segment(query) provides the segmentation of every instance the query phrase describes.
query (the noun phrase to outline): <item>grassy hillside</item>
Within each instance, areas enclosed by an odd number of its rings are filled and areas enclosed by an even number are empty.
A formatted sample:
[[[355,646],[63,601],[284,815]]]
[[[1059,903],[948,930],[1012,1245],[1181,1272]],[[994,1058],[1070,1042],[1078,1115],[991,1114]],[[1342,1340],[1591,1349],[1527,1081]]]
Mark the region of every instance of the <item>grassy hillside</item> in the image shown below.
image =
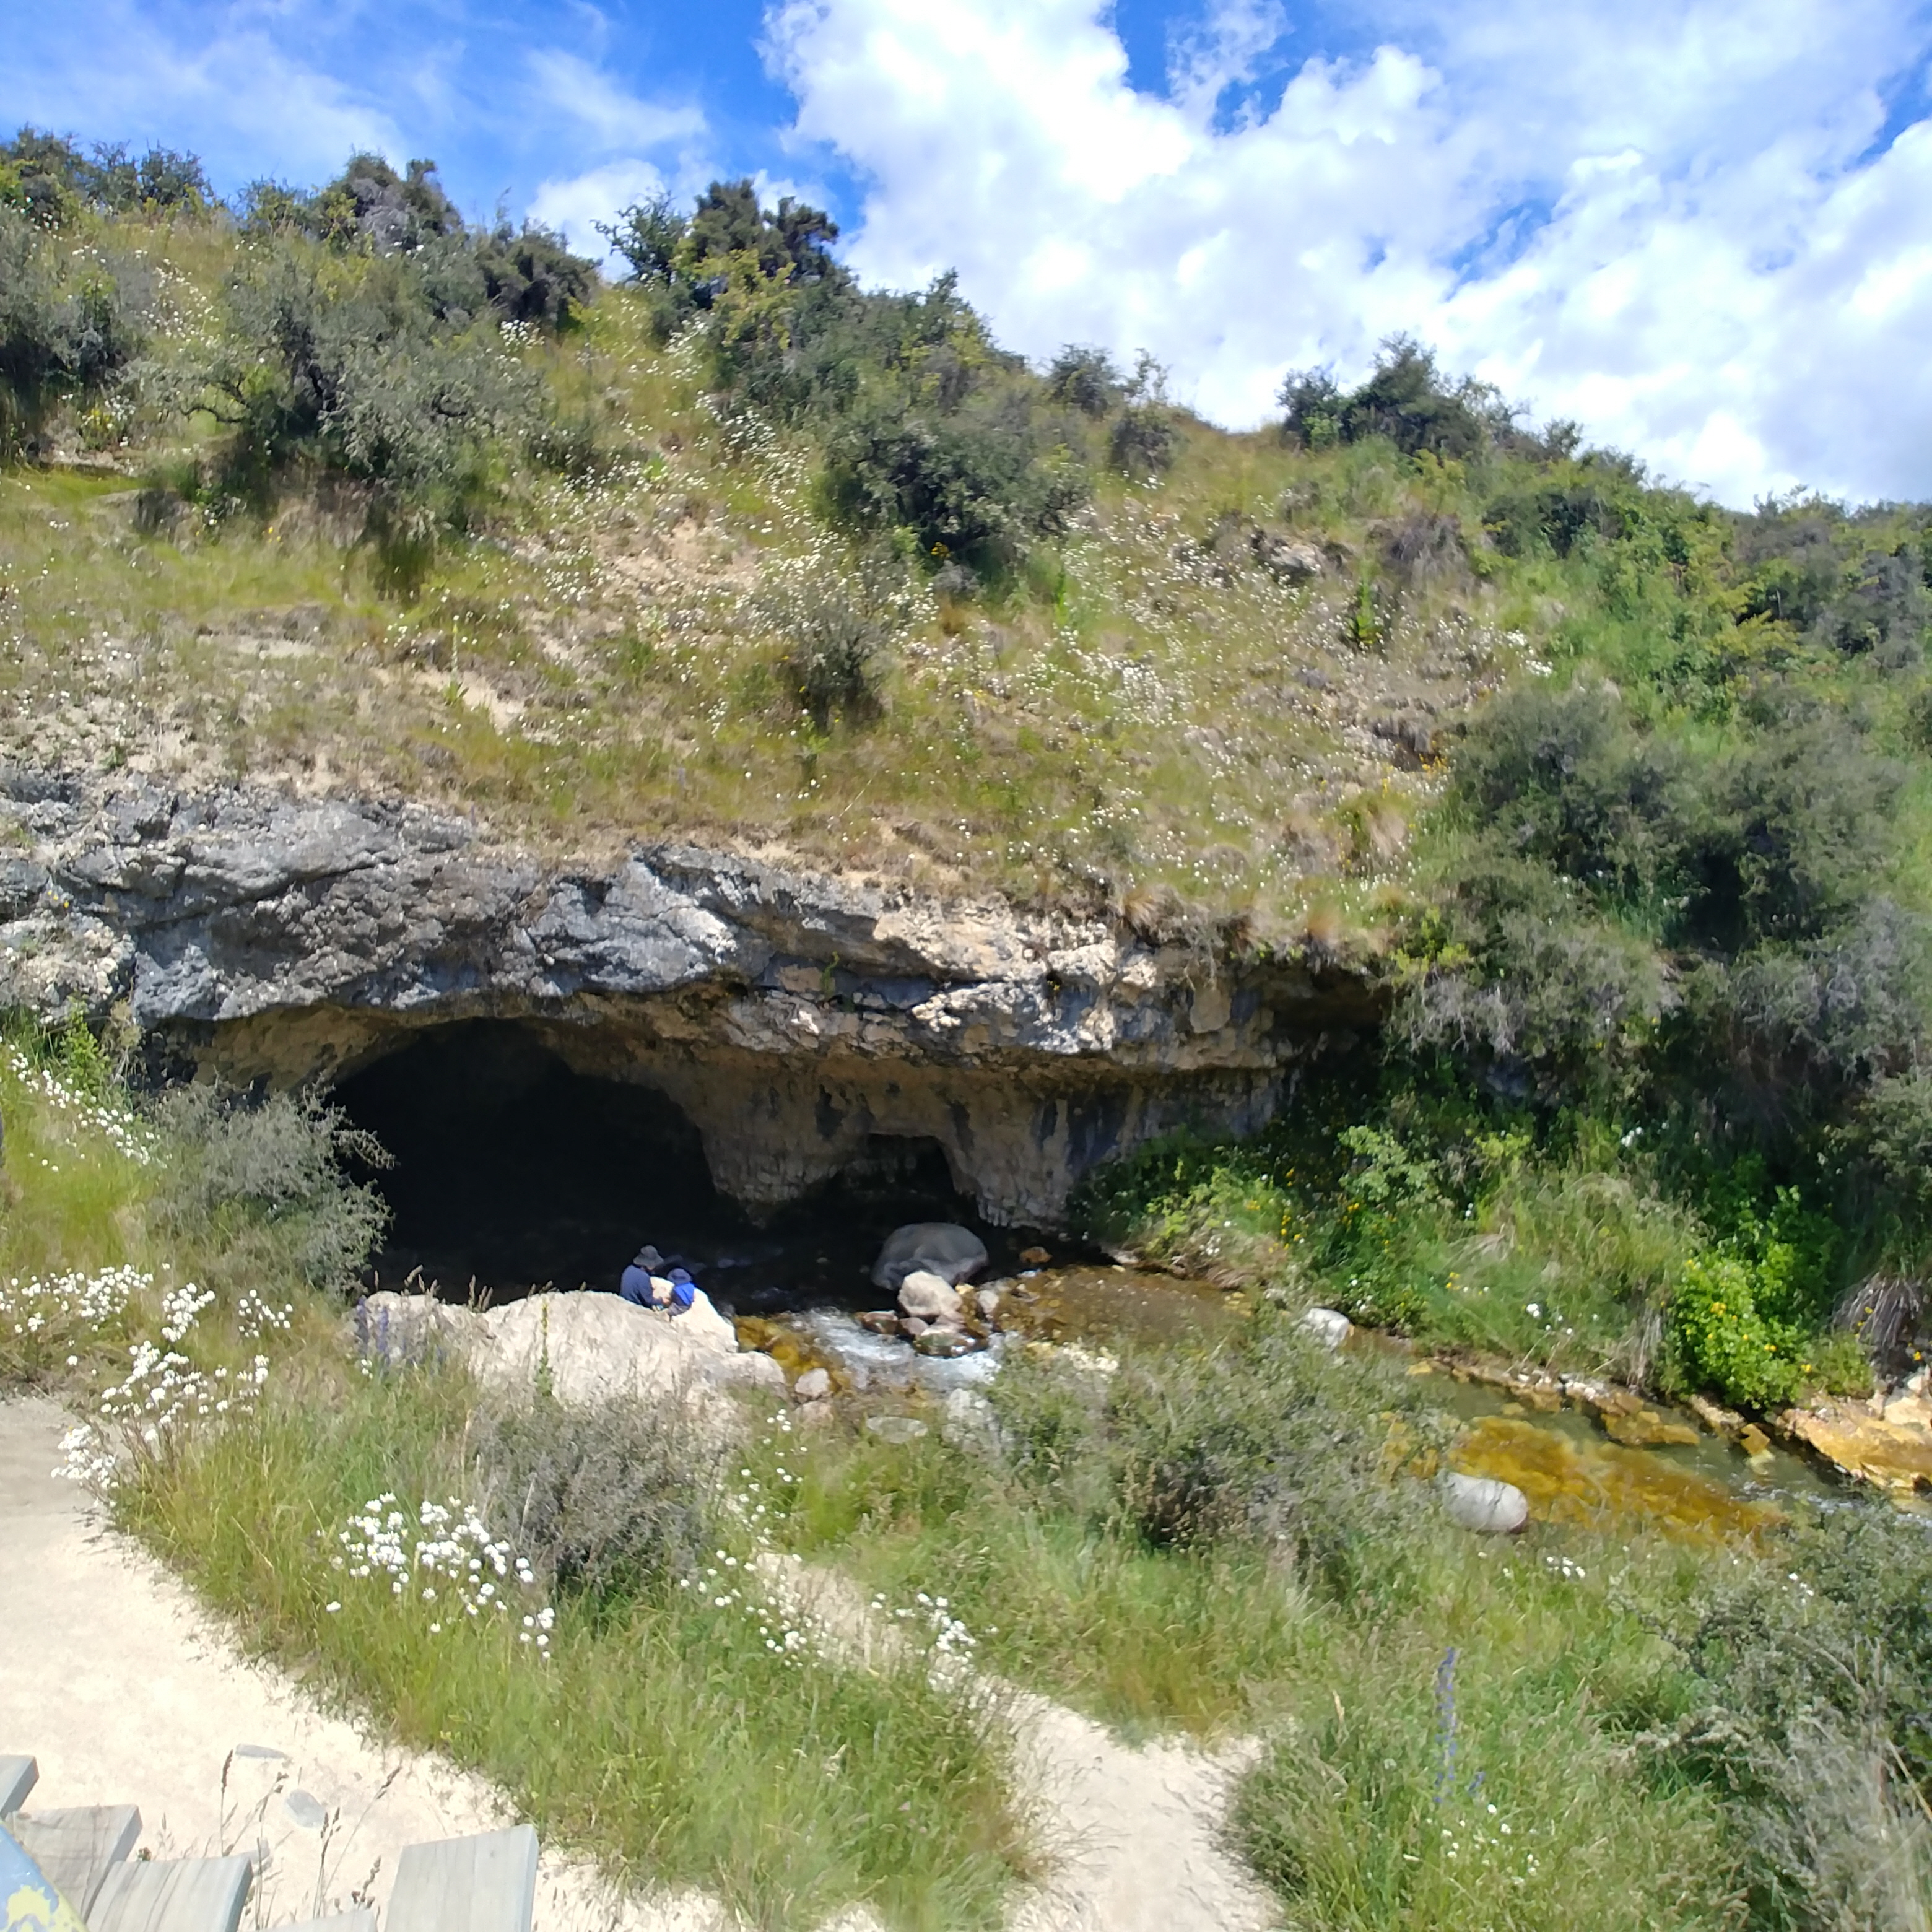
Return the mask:
[[[1150,933],[1351,961],[1382,980],[1392,1022],[1368,1060],[1239,1156],[1168,1148],[1096,1184],[1089,1222],[1110,1238],[1197,1254],[1211,1224],[1276,1273],[1320,1255],[1322,1291],[1365,1317],[1547,1357],[1580,1352],[1766,1407],[1863,1372],[1827,1333],[1834,1310],[1907,1362],[1932,1226],[1932,951],[1927,934],[1932,509],[1790,501],[1737,515],[1661,484],[1562,423],[1537,429],[1400,338],[1353,393],[1313,371],[1290,378],[1279,424],[1231,436],[1168,404],[1159,371],[1072,346],[1042,371],[1002,351],[946,278],[914,296],[860,290],[836,260],[821,214],[718,184],[687,214],[662,202],[628,210],[614,238],[635,274],[613,285],[542,232],[466,229],[423,166],[403,176],[364,157],[314,195],[262,187],[229,212],[157,163],[154,192],[23,135],[0,178],[6,470],[0,472],[0,660],[10,756],[440,800],[537,842],[594,849],[649,833],[728,840],[934,890],[981,890],[1112,914]],[[1586,1274],[1586,1318],[1557,1322],[1524,1280]]]

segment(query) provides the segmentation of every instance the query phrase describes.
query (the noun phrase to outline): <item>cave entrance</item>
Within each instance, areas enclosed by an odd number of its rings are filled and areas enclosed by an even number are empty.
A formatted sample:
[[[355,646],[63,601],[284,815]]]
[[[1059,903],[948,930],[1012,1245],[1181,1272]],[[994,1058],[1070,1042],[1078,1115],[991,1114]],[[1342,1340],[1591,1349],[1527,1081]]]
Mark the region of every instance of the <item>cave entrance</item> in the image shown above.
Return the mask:
[[[341,1082],[334,1096],[354,1123],[376,1136],[395,1163],[373,1178],[392,1210],[387,1244],[371,1264],[382,1286],[400,1287],[413,1270],[446,1296],[462,1298],[472,1286],[500,1302],[544,1286],[614,1288],[624,1264],[644,1241],[686,1267],[721,1306],[748,1314],[802,1306],[876,1306],[869,1271],[886,1234],[908,1221],[959,1221],[986,1241],[994,1273],[1010,1271],[1031,1234],[988,1226],[957,1188],[941,1146],[933,1139],[877,1135],[833,1180],[759,1225],[713,1186],[698,1130],[674,1102],[647,1087],[576,1071],[532,1028],[512,1021],[475,1020],[435,1026]]]
[[[437,1026],[340,1082],[334,1098],[356,1124],[375,1134],[395,1162],[374,1179],[392,1210],[387,1244],[373,1264],[383,1285],[398,1287],[414,1268],[447,1295],[466,1294],[472,1281],[500,1300],[542,1286],[611,1287],[640,1244],[712,1246],[749,1224],[713,1187],[697,1131],[674,1102],[646,1087],[579,1074],[530,1030],[512,1022],[480,1020]]]

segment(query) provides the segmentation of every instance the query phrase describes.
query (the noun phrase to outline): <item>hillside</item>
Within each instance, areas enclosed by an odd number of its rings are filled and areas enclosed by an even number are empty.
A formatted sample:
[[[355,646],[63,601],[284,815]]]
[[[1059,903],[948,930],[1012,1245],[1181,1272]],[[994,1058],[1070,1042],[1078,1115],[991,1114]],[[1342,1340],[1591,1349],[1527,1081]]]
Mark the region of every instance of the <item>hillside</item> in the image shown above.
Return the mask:
[[[1198,1817],[1291,1925],[1462,1932],[1924,1932],[1932,1894],[1928,1542],[1908,1504],[1932,1482],[1925,1282],[1932,1276],[1932,507],[1790,500],[1728,511],[1520,411],[1398,337],[1360,388],[1294,373],[1276,424],[1234,436],[1172,404],[1160,370],[1072,344],[1043,368],[1004,352],[947,278],[912,294],[858,286],[824,213],[732,183],[623,212],[608,276],[539,230],[466,225],[423,162],[216,203],[192,157],[76,148],[28,130],[0,152],[0,1385],[62,1398],[74,1473],[259,1647],[403,1742],[446,1754],[640,1897],[694,1890],[758,1926],[1024,1927],[1054,1857],[1033,1803],[1039,1713],[1106,1728],[1228,1803]],[[622,1395],[586,1410],[550,1356],[550,1328],[664,1340],[670,1316],[596,1294],[644,1238],[720,1294],[719,1358],[754,1407]],[[988,1281],[901,1289],[874,1264],[895,1228],[973,1220]],[[449,1341],[502,1317],[542,1339],[518,1366]]]

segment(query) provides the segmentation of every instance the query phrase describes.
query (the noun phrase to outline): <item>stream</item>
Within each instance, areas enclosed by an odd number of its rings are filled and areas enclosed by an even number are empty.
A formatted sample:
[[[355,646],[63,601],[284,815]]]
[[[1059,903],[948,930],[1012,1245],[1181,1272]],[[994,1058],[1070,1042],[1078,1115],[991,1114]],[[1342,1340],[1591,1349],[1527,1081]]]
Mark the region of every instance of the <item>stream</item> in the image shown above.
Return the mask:
[[[1616,1443],[1581,1408],[1530,1409],[1508,1391],[1460,1377],[1451,1366],[1412,1354],[1386,1338],[1358,1329],[1346,1348],[1404,1357],[1411,1375],[1428,1377],[1428,1401],[1462,1426],[1446,1458],[1453,1468],[1514,1483],[1528,1497],[1533,1520],[1600,1529],[1646,1526],[1694,1540],[1747,1534],[1779,1520],[1787,1499],[1846,1499],[1848,1487],[1806,1458],[1775,1445],[1754,1457],[1665,1403],[1649,1405],[1660,1418],[1695,1430],[1695,1440],[1639,1448]],[[1124,1266],[1081,1262],[1029,1270],[991,1284],[1001,1289],[1000,1328],[984,1351],[950,1360],[922,1358],[905,1341],[869,1332],[848,1306],[806,1306],[739,1322],[745,1341],[777,1354],[792,1374],[813,1365],[831,1367],[854,1391],[892,1406],[986,1384],[1008,1349],[1032,1340],[1102,1351],[1123,1343],[1168,1344],[1235,1334],[1244,1318],[1244,1298],[1204,1282]]]

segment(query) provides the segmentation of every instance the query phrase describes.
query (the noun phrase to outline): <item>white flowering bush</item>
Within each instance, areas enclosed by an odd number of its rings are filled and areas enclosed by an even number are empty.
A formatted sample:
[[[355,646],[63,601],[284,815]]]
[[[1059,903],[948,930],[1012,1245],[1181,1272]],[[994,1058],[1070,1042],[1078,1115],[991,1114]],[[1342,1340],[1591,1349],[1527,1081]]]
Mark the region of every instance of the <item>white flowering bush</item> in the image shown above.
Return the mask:
[[[61,1065],[41,1062],[16,1045],[4,1049],[4,1070],[49,1111],[82,1154],[89,1138],[104,1143],[110,1152],[142,1168],[153,1166],[158,1156],[157,1139],[152,1128],[129,1108],[102,1090],[103,1081],[75,1070],[72,1064],[85,1050],[68,1046]],[[31,1156],[43,1166],[58,1172],[58,1163],[50,1154]],[[76,1036],[74,1029],[69,1029],[70,1042]]]
[[[402,1508],[395,1493],[387,1492],[367,1502],[337,1535],[340,1548],[332,1559],[333,1568],[352,1582],[386,1586],[390,1600],[422,1616],[433,1636],[469,1624],[518,1620],[518,1642],[547,1657],[554,1624],[554,1610],[541,1598],[540,1586],[530,1563],[507,1541],[493,1534],[479,1510],[452,1496],[440,1503],[426,1497],[412,1510]],[[340,1614],[344,1602],[336,1598],[325,1606],[329,1614]]]
[[[10,1278],[0,1285],[0,1378],[26,1381],[78,1365],[80,1352],[125,1329],[131,1305],[153,1288],[154,1276],[130,1266],[116,1266],[89,1273],[77,1270],[46,1277]]]

